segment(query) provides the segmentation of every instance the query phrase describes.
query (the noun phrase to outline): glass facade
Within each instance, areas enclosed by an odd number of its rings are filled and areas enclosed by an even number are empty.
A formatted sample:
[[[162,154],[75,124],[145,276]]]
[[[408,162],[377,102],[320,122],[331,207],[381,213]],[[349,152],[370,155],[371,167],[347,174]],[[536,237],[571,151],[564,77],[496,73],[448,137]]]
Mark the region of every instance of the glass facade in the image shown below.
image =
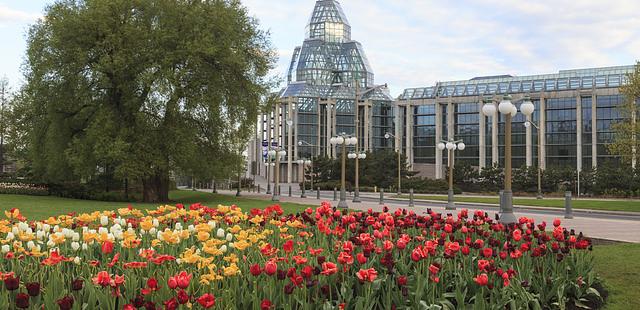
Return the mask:
[[[558,166],[576,166],[576,126],[576,97],[565,97],[567,98],[547,99],[546,103],[546,160],[547,167]]]
[[[414,107],[414,161],[417,163],[424,163],[435,164],[435,160],[436,144],[439,142],[436,136],[436,105],[423,105]]]
[[[582,118],[582,168],[587,169],[592,167],[592,132],[593,128],[592,123],[592,101],[593,101],[591,96],[582,96],[581,99],[582,110],[581,114]]]
[[[617,164],[619,160],[610,155],[608,150],[607,145],[612,142],[614,133],[612,127],[612,125],[621,120],[622,118],[618,107],[623,104],[624,99],[622,95],[608,95],[604,96],[597,96],[596,115],[596,129],[597,151],[597,155],[598,163],[606,163]]]
[[[468,103],[459,103],[454,105],[455,111],[455,140],[462,140],[466,146],[465,150],[461,151],[456,151],[456,163],[464,163],[475,166],[478,165],[479,151],[479,119],[480,115],[478,109],[478,102],[470,102]]]

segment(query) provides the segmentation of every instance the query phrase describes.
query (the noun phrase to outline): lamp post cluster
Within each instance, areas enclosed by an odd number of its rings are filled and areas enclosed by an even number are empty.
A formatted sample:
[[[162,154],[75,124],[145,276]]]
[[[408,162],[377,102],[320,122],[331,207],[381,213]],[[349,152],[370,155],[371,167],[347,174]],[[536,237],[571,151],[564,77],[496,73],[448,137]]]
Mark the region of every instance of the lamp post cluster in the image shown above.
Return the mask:
[[[448,149],[448,167],[449,171],[448,174],[449,178],[448,201],[446,208],[446,210],[455,210],[453,183],[454,156],[454,151],[457,150],[461,151],[465,150],[466,146],[462,140],[443,140],[437,144],[437,148],[441,151]]]
[[[349,159],[354,159],[355,161],[355,183],[354,194],[353,203],[357,203],[361,202],[359,195],[359,160],[364,160],[367,156],[365,152],[359,152],[355,151],[357,152],[351,152],[347,155]]]
[[[516,116],[518,112],[516,105],[512,101],[512,97],[506,94],[500,102],[497,108],[494,101],[490,98],[484,99],[484,105],[481,112],[486,116],[497,117],[499,112],[505,116],[505,160],[504,189],[500,201],[500,221],[504,223],[516,223],[517,219],[514,214],[513,209],[512,176],[512,152],[511,148],[512,144],[512,117]],[[520,112],[528,118],[531,116],[535,108],[529,96],[525,96],[520,107]]]
[[[342,133],[330,139],[330,144],[336,146],[342,146],[341,159],[341,183],[340,198],[339,203],[337,207],[347,209],[348,205],[346,201],[345,176],[346,171],[346,150],[347,146],[356,145],[359,140],[355,137],[344,134],[346,133]]]
[[[275,175],[274,186],[273,190],[272,201],[279,202],[280,198],[280,194],[278,186],[279,182],[280,158],[286,156],[287,152],[283,149],[279,147],[275,147],[270,149],[267,153],[269,158],[275,158]]]

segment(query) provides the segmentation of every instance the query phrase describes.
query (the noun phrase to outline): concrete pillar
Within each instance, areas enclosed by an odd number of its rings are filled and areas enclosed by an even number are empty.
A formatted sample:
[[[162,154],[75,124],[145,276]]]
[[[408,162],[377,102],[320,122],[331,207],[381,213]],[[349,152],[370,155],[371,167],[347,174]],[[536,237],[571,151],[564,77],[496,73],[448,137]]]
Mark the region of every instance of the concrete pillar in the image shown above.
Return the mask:
[[[333,107],[331,111],[332,116],[331,128],[332,136],[335,135],[339,134],[337,131],[337,100],[333,98]],[[332,147],[333,154],[333,158],[337,158],[337,146],[333,148]]]
[[[486,118],[482,112],[483,103],[482,100],[479,100],[478,104],[479,134],[479,167],[482,171],[486,166]]]
[[[317,140],[316,151],[314,155],[320,156],[322,154],[322,150],[321,145],[322,145],[321,140],[322,133],[321,129],[322,127],[321,114],[323,106],[321,104],[321,98],[318,97],[317,100],[316,104],[317,118]]]
[[[539,105],[540,107],[539,128],[540,128],[539,132],[540,136],[539,140],[540,142],[539,149],[540,147],[540,165],[541,169],[546,169],[546,107],[545,98],[541,97]]]
[[[498,110],[497,105],[496,103],[496,114],[491,117],[492,121],[492,130],[491,134],[492,134],[491,138],[492,144],[492,165],[499,165],[499,152],[498,125],[500,113]]]
[[[582,171],[582,127],[583,129],[582,122],[582,107],[581,98],[579,93],[576,98],[576,171]]]
[[[405,119],[406,125],[406,149],[405,153],[407,157],[407,161],[410,168],[412,170],[414,160],[413,159],[413,106],[409,103],[406,108],[406,121]]]
[[[402,144],[403,130],[402,132],[403,126],[403,121],[402,108],[400,105],[396,105],[395,126],[395,140],[394,144],[396,152],[398,152],[402,153]]]
[[[371,124],[369,118],[369,100],[366,100],[363,108],[364,116],[364,124],[363,128],[364,134],[364,140],[363,151],[367,152],[368,150],[369,152],[370,144],[370,140]]]
[[[287,134],[287,182],[290,183],[292,182],[293,163],[293,159],[294,155],[297,156],[297,153],[293,154],[293,131],[295,127],[293,125],[293,121],[294,117],[293,112],[293,98],[288,98],[286,107],[287,109],[287,113],[284,126],[286,126]],[[291,126],[289,126],[289,122],[291,122]]]
[[[266,130],[267,150],[271,146],[272,134],[271,125],[272,127],[272,117],[273,111],[269,111],[266,116]],[[267,179],[268,184],[270,181],[270,177],[268,172],[272,172],[270,166],[269,168],[265,167],[265,176]]]
[[[437,101],[435,104],[435,109],[436,115],[435,113],[436,131],[436,144],[440,142],[443,137],[442,118],[443,117],[441,107]],[[435,172],[435,179],[443,179],[443,152],[435,148],[436,167]]]
[[[592,168],[596,168],[597,166],[597,152],[598,154],[597,145],[597,96],[594,92],[594,94],[592,94],[592,107],[591,105],[592,111],[591,115],[592,119],[592,134],[591,138],[592,142]]]
[[[326,156],[331,157],[333,157],[333,147],[330,143],[330,140],[332,136],[332,123],[333,125],[332,118],[332,102],[330,99],[325,106],[326,118],[325,126],[326,134],[326,147],[325,152]]]

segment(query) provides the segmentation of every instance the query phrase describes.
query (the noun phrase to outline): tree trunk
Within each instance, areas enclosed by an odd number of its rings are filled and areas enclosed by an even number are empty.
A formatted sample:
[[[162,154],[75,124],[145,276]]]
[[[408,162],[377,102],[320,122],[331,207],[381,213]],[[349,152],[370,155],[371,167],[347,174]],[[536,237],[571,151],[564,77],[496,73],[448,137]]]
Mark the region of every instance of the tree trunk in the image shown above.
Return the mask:
[[[169,183],[170,185],[169,175],[168,171],[158,171],[153,175],[148,177],[142,180],[143,186],[143,201],[151,203],[165,202],[169,202]]]

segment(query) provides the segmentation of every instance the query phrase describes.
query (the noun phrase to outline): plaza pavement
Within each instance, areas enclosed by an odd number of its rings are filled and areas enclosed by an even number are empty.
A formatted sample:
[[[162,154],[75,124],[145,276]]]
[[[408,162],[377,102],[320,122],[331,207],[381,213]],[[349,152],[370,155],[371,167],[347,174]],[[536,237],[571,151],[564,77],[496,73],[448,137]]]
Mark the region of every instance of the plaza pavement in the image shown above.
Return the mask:
[[[565,219],[563,209],[539,208],[519,208],[515,210],[516,217],[524,216],[534,218],[537,222],[546,221],[549,225],[555,218],[560,218],[565,227],[574,229],[592,238],[603,239],[625,242],[640,243],[640,216],[617,212],[596,213],[574,210],[574,219]],[[420,214],[426,212],[429,208],[439,213],[446,213],[445,208],[446,202],[439,202],[416,200],[414,207],[408,207],[408,199],[391,199],[380,205],[378,199],[373,197],[372,193],[363,193],[361,197],[363,201],[359,203],[351,203],[351,197],[347,197],[349,208],[364,211],[371,209],[378,211],[382,210],[383,206],[387,206],[392,211],[399,208],[404,208]],[[319,206],[322,201],[327,201],[336,206],[338,201],[333,201],[333,192],[322,192],[319,200],[315,191],[307,192],[307,198],[300,198],[300,193],[296,190],[289,198],[288,191],[283,186],[280,201]],[[493,216],[497,212],[497,208],[491,205],[471,204],[458,205],[458,210],[465,208],[471,211],[480,210],[488,212]],[[242,191],[242,197],[264,200],[271,200],[271,195],[264,194],[264,190],[260,193]],[[223,190],[218,192],[227,195],[235,195],[235,190]]]

